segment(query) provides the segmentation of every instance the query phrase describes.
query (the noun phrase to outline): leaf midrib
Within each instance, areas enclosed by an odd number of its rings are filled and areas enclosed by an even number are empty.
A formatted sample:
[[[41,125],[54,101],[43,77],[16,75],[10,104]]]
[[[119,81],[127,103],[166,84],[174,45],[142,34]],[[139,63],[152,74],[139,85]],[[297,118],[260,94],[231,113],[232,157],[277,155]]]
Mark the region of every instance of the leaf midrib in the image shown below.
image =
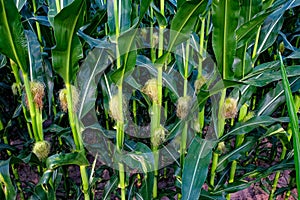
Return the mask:
[[[272,118],[268,119],[270,120],[259,121],[255,121],[251,123],[245,124],[242,125],[234,129],[227,134],[230,135],[235,132],[238,131],[238,130],[243,128],[247,126],[251,126],[256,124],[271,123],[275,123],[275,120]]]
[[[91,74],[86,87],[85,90],[83,97],[83,99],[81,103],[78,116],[80,117],[78,118],[81,118],[82,110],[83,110],[83,106],[85,102],[86,96],[87,98],[88,89],[90,86],[92,79],[94,79],[94,75],[96,70],[101,57],[102,56],[99,56],[95,65],[96,67],[95,66]]]
[[[283,88],[281,92],[280,90],[280,93],[273,98],[269,103],[266,103],[268,104],[264,106],[257,115],[260,116],[269,106],[270,105],[274,102],[284,93],[284,89]],[[297,79],[295,80],[291,83],[290,82],[290,87],[292,85],[297,81],[299,80]]]
[[[224,13],[224,35],[222,43],[223,41],[223,55],[222,53],[223,60],[222,58],[223,64],[223,78],[227,78],[226,69],[227,71],[228,66],[225,64],[227,63],[226,54],[227,50],[226,45],[226,40],[228,33],[227,21],[228,15],[227,17],[228,7],[227,9],[228,5],[228,1],[226,0],[225,0]]]
[[[191,189],[192,191],[192,186],[194,182],[195,178],[194,179],[197,170],[197,166],[198,167],[201,156],[201,154],[207,142],[205,139],[204,141],[199,152],[198,157],[194,170],[192,178],[192,182],[191,182],[188,194],[188,198],[186,199],[190,199]]]
[[[110,191],[114,186],[114,185],[118,179],[116,177],[115,179],[112,183],[110,188],[107,190]],[[107,200],[108,194],[111,192],[107,192],[107,193],[104,197],[103,199],[105,200],[106,198]]]
[[[78,21],[78,19],[80,15],[81,11],[83,8],[83,6],[80,6],[79,14],[76,15],[75,20],[76,23],[73,23],[72,30],[72,37],[69,37],[68,46],[68,51],[67,58],[68,60],[66,70],[67,71],[66,84],[69,84],[70,82],[70,65],[71,63],[69,62],[72,62],[70,58],[71,58],[71,52],[72,42],[74,35],[74,31]],[[73,4],[75,2],[74,0]],[[82,4],[82,1],[81,2]]]

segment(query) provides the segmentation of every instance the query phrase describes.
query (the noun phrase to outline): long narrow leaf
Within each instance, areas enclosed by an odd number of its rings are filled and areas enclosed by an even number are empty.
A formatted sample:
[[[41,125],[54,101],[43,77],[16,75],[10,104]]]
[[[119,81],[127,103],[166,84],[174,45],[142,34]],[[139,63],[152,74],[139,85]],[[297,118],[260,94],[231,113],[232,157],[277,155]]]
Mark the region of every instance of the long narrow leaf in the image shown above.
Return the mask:
[[[77,76],[77,79],[78,87],[80,91],[80,103],[78,107],[78,118],[81,119],[90,111],[95,109],[95,106],[97,86],[100,76],[106,68],[110,65],[110,61],[108,58],[108,54],[106,49],[95,48],[92,52],[89,53],[87,57],[83,63]]]
[[[289,0],[281,7],[267,18],[264,23],[261,30],[258,46],[257,55],[258,55],[272,45],[276,39],[278,35],[278,33],[281,28],[283,24],[283,14],[284,14],[286,10],[290,9],[293,4],[296,1],[294,0]]]
[[[0,41],[0,52],[4,54],[13,60],[21,69],[26,74],[28,67],[28,61],[27,44],[25,36],[23,27],[21,23],[21,18],[15,5],[14,1],[8,0],[0,0],[0,36],[1,34]]]
[[[62,153],[53,155],[47,158],[46,163],[48,169],[54,169],[61,166],[66,165],[74,164],[82,166],[86,166],[90,164],[89,163],[87,159],[80,153],[76,152],[72,153]]]
[[[228,163],[232,162],[231,161],[239,159],[241,156],[253,148],[253,144],[256,142],[255,138],[251,137],[249,137],[245,143],[244,143],[239,147],[221,157],[220,158],[218,162],[217,169],[216,171],[219,172],[225,169]]]
[[[234,55],[235,57],[237,43],[236,38],[236,30],[238,25],[239,9],[239,1],[234,1],[214,0],[212,6],[212,17],[214,26],[212,40],[213,47],[219,71],[224,79],[230,79],[233,75],[232,66],[234,59]]]
[[[294,158],[296,173],[296,179],[298,194],[300,194],[300,174],[299,176],[300,170],[300,157],[299,159],[300,153],[300,145],[299,128],[297,112],[295,109],[295,104],[293,100],[293,96],[291,90],[284,65],[282,59],[281,54],[280,57],[281,65],[282,79],[286,98],[286,102],[288,110],[288,112],[291,122],[291,126],[293,139],[294,151]]]
[[[184,2],[182,6],[180,7],[173,20],[172,21],[171,26],[170,41],[168,49],[169,51],[173,49],[173,47],[174,47],[180,43],[188,39],[189,35],[199,16],[201,14],[206,11],[206,7],[208,6],[207,1],[204,1],[195,0],[191,1],[188,1]]]
[[[185,200],[195,199],[199,199],[201,192],[202,185],[205,181],[207,176],[208,168],[211,159],[212,153],[212,149],[216,143],[212,141],[203,140],[197,135],[193,140],[191,144],[187,155],[185,161],[183,170],[182,183],[182,199]]]
[[[54,17],[54,33],[56,41],[56,48],[52,51],[53,59],[53,66],[56,72],[64,79],[65,83],[69,83],[73,80],[78,69],[78,62],[82,55],[82,47],[79,38],[76,34],[77,30],[83,25],[83,17],[85,10],[86,5],[84,0],[76,0],[66,7]]]

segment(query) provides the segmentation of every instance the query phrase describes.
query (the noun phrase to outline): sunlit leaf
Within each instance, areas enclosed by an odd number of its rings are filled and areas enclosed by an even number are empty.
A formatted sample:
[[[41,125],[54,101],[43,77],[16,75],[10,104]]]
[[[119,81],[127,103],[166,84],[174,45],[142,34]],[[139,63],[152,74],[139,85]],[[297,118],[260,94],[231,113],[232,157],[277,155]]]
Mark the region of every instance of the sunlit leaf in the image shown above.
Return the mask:
[[[13,1],[9,0],[0,0],[0,36],[1,34],[0,41],[0,52],[4,54],[10,58],[21,68],[24,73],[27,73],[28,65],[29,63],[27,49],[27,44],[25,36],[23,27],[21,23],[21,18],[15,5]]]
[[[78,62],[82,55],[82,47],[79,39],[76,33],[79,28],[83,25],[83,17],[85,10],[86,3],[82,0],[76,0],[66,7],[54,17],[54,23],[53,25],[56,42],[56,47],[52,50],[53,62],[53,66],[56,72],[64,79],[65,83],[70,83],[74,79],[79,66],[78,67]]]
[[[240,9],[238,1],[228,1],[214,0],[212,4],[212,18],[214,27],[213,32],[212,39],[212,43],[219,71],[222,75],[223,79],[229,79],[233,77],[232,65],[236,51],[237,42],[235,38],[236,38],[236,31],[238,24],[238,20]]]

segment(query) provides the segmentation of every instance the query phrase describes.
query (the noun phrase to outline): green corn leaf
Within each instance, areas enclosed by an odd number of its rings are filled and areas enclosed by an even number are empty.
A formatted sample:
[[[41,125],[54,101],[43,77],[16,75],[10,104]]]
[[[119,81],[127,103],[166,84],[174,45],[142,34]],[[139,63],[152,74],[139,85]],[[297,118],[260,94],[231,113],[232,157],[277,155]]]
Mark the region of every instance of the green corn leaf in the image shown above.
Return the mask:
[[[238,28],[236,32],[237,42],[237,49],[236,56],[233,67],[234,77],[239,78],[243,77],[247,74],[252,70],[252,60],[247,50],[249,46],[248,41],[251,41],[255,36],[255,34],[258,29],[258,25],[254,22],[250,24],[249,21],[252,21],[252,17],[258,13],[261,9],[262,5],[262,1],[260,0],[243,0],[241,3],[241,7],[239,21],[239,26],[243,26],[243,33],[242,33],[244,40],[240,42],[239,41],[239,35],[238,31],[239,31],[241,27]],[[260,24],[263,22],[264,18],[260,20]]]
[[[245,21],[237,30],[236,34],[238,43],[238,47],[240,47],[247,42],[253,39],[256,35],[258,28],[272,12],[279,8],[279,5],[275,5],[269,8],[263,9],[261,12],[262,6],[262,2],[261,0],[257,0],[253,1],[245,0],[247,3],[246,5],[243,1],[242,5],[245,9],[246,10],[241,9],[241,14],[246,12],[251,11],[251,14],[247,12],[248,18],[249,16],[248,21],[246,19]]]
[[[250,132],[256,128],[263,125],[265,126],[273,124],[277,122],[281,122],[285,121],[285,119],[279,118],[274,118],[267,116],[256,116],[245,122],[238,122],[226,135],[219,139],[221,141],[225,140],[223,139],[231,135],[236,135],[249,133]]]
[[[79,98],[80,96],[80,103],[78,106],[78,110],[77,114],[79,119],[83,119],[88,112],[95,110],[95,106],[97,86],[100,77],[105,69],[111,64],[110,62],[108,49],[96,48],[88,54],[79,71],[77,75],[77,80],[78,86],[80,93]]]
[[[182,182],[182,199],[185,200],[195,199],[199,199],[201,193],[201,189],[206,179],[208,171],[208,166],[209,166],[212,154],[212,149],[216,143],[211,141],[201,139],[198,135],[193,140],[189,148],[188,153],[186,157],[183,169]]]
[[[141,22],[151,2],[150,0],[142,0],[141,4],[142,4],[139,15],[138,21],[125,31],[125,30],[122,31],[118,39],[118,43],[119,53],[123,61],[122,66],[122,67],[113,72],[110,76],[110,79],[115,83],[121,83],[126,77],[130,75],[134,68],[136,63],[137,54],[136,45],[137,34],[140,29],[137,28]]]
[[[26,0],[14,0],[14,1],[19,12],[21,11],[23,7],[26,3]]]
[[[212,17],[214,28],[213,30],[212,41],[213,48],[217,62],[217,64],[219,71],[222,75],[223,79],[231,79],[233,76],[232,66],[234,59],[234,55],[235,57],[237,43],[236,38],[236,30],[238,25],[239,11],[240,7],[239,6],[239,1],[233,1],[213,0],[212,7]]]
[[[258,87],[262,87],[267,85],[271,83],[282,79],[280,72],[281,73],[280,71],[269,70],[271,71],[267,71],[263,72],[257,76],[246,80],[241,81],[246,84],[251,85]],[[300,75],[300,66],[298,65],[294,66],[292,66],[288,68],[287,67],[286,73],[287,71],[287,77],[299,77]]]
[[[164,18],[166,17],[162,15],[159,9],[159,8],[156,7],[154,3],[152,3],[151,6],[153,9],[154,14],[157,20],[159,25],[165,27],[167,26],[168,22],[166,18]]]
[[[49,9],[48,16],[49,21],[53,26],[54,22],[54,18],[61,10],[69,5],[74,2],[74,0],[70,0],[58,1],[54,0],[50,0],[48,1],[49,5]]]
[[[154,172],[149,172],[149,174],[148,172],[142,181],[142,186],[139,191],[140,193],[140,197],[141,195],[142,199],[151,199],[153,188]]]
[[[53,66],[55,71],[63,78],[65,83],[70,83],[74,79],[78,69],[78,62],[82,55],[82,47],[79,38],[76,34],[77,31],[83,24],[85,8],[86,6],[85,1],[81,0],[76,0],[66,7],[54,17],[54,23],[53,25],[56,42],[56,48],[52,51],[53,61]]]
[[[283,6],[279,7],[279,9],[274,12],[267,18],[262,26],[259,39],[257,52],[257,56],[264,51],[274,43],[283,24],[283,14],[284,14],[286,10],[290,9],[293,4],[296,0],[290,0],[286,2]]]
[[[260,101],[257,108],[257,115],[271,115],[278,107],[284,103],[285,103],[285,99],[283,85],[282,83],[278,83],[275,88],[271,89],[268,93],[266,93]],[[290,79],[290,86],[292,89],[292,91],[298,91],[300,88],[300,77],[295,77]]]
[[[123,81],[126,77],[130,75],[134,68],[135,67],[137,54],[136,46],[135,41],[136,43],[136,37],[135,37],[137,32],[136,25],[129,30],[121,34],[118,40],[119,53],[123,61],[122,67],[111,73],[110,78],[113,82],[117,84]]]
[[[261,25],[270,13],[268,11],[267,13],[263,12],[259,15],[249,21],[238,28],[236,32],[236,35],[238,43],[239,43],[238,46],[241,46],[245,43],[252,39],[253,39],[253,37],[257,31],[258,27],[259,26]]]
[[[127,166],[131,169],[137,170],[139,172],[148,173],[146,172],[151,172],[154,168],[153,169],[154,163],[154,158],[150,148],[144,144],[139,142],[135,145],[135,146],[132,152],[127,152],[126,154],[122,155],[118,158],[122,159],[118,161],[121,162],[126,163]],[[118,159],[113,160],[117,163]]]
[[[226,198],[221,195],[215,196],[217,195],[212,195],[211,193],[204,190],[202,190],[201,193],[200,199],[211,200],[225,200]]]
[[[119,21],[119,25],[121,32],[123,32],[129,29],[131,25],[131,10],[132,12],[131,5],[131,1],[129,0],[117,0],[117,4],[116,6],[113,0],[111,1],[107,1],[107,9],[108,19],[107,23],[109,28],[109,34],[111,35],[115,35],[116,33],[115,19],[114,12],[115,6],[119,7],[118,8],[118,12],[120,15],[118,21]]]
[[[250,182],[244,181],[236,181],[233,183],[229,184],[225,187],[223,188],[219,188],[218,190],[211,192],[212,194],[217,195],[221,195],[223,193],[232,193],[240,191],[249,187],[255,182],[253,181],[248,181]]]
[[[62,153],[53,155],[47,158],[46,163],[48,169],[54,169],[61,166],[66,165],[74,164],[80,166],[88,166],[89,164],[88,160],[86,158],[82,153],[75,152],[73,153]]]
[[[111,196],[111,192],[112,194],[114,190],[117,189],[119,180],[117,175],[113,175],[112,178],[111,176],[108,182],[105,186],[104,192],[102,197],[103,199],[104,200],[109,200],[111,199],[110,194]]]
[[[7,62],[6,56],[5,56],[2,54],[0,54],[0,69],[5,66],[6,66]]]
[[[299,195],[300,193],[300,156],[300,145],[299,128],[297,112],[295,109],[295,104],[293,98],[293,97],[287,76],[286,70],[283,63],[281,55],[279,53],[281,64],[282,80],[284,88],[289,117],[290,117],[291,122],[291,127],[293,139],[294,151],[294,158],[296,173],[296,177],[297,189]]]
[[[293,161],[284,161],[282,162],[277,164],[273,166],[267,168],[263,167],[259,167],[255,166],[255,168],[251,171],[245,174],[239,179],[238,179],[233,183],[227,184],[227,183],[223,185],[217,189],[211,192],[212,194],[219,195],[229,193],[233,193],[244,189],[250,187],[251,184],[258,182],[262,180],[262,178],[265,178],[276,171],[291,170],[293,170]],[[243,179],[247,177],[251,177],[256,179],[249,181],[247,181]],[[246,169],[241,168],[242,170],[246,170],[249,171],[249,167],[245,168]]]
[[[30,64],[30,70],[31,76],[33,79],[42,81],[45,73],[43,69],[42,58],[41,52],[40,48],[41,48],[40,44],[38,41],[36,34],[32,31],[25,30],[25,35],[27,39],[28,43],[29,50],[28,53],[31,61]]]
[[[252,78],[254,78],[258,76],[262,73],[266,71],[271,70],[279,69],[279,62],[277,61],[273,61],[265,63],[264,63],[255,67],[252,72],[246,75],[242,80],[246,80]]]
[[[0,163],[0,184],[1,188],[0,190],[3,190],[4,198],[2,199],[16,199],[16,194],[17,196],[16,190],[11,180],[10,173],[10,160],[12,159],[7,159],[9,160],[1,160]],[[1,191],[0,193],[0,198],[1,196]]]
[[[97,152],[101,159],[106,163],[111,163],[109,146],[107,138],[114,138],[116,132],[104,129],[98,122],[96,113],[95,104],[97,96],[97,86],[100,79],[104,71],[111,63],[111,59],[109,59],[111,45],[106,44],[108,49],[100,48],[96,48],[88,54],[79,71],[77,75],[77,79],[78,87],[80,92],[79,97],[79,102],[77,114],[78,118],[84,127],[83,126],[81,130],[82,138],[86,148],[93,153]],[[104,92],[105,85],[102,88]],[[96,141],[102,141],[100,142],[94,142]],[[103,100],[105,101],[108,97]]]
[[[0,0],[0,36],[1,34],[0,41],[0,52],[4,54],[13,60],[21,69],[23,73],[27,73],[29,63],[27,49],[27,44],[25,36],[23,27],[21,23],[21,18],[14,2],[10,0]]]
[[[168,47],[168,51],[172,51],[172,49],[182,42],[183,42],[188,39],[190,34],[193,29],[197,19],[198,19],[199,15],[203,14],[205,12],[208,5],[208,1],[198,0],[191,0],[193,1],[188,1],[184,2],[175,15],[171,23],[170,42]]]
[[[182,77],[174,75],[174,76],[168,74],[164,72],[163,73],[163,81],[167,88],[171,90],[176,95],[177,99],[180,95],[178,92],[176,82],[177,81],[181,82],[179,80],[183,81]],[[146,68],[149,72],[149,73],[155,77],[157,77],[157,69],[154,65],[147,57],[143,56],[138,56],[137,59],[136,64],[140,67]],[[140,89],[142,88],[138,88],[136,89]]]
[[[256,141],[254,137],[247,137],[245,142],[239,147],[235,149],[234,149],[230,152],[226,153],[225,155],[220,157],[218,163],[216,171],[219,172],[223,170],[227,167],[228,163],[232,162],[233,160],[237,160],[247,152],[253,148],[253,146]]]
[[[34,193],[31,199],[51,199],[55,200],[56,199],[55,192],[52,186],[49,182],[52,177],[53,173],[52,170],[46,170],[43,175],[40,179],[39,182],[34,189]]]

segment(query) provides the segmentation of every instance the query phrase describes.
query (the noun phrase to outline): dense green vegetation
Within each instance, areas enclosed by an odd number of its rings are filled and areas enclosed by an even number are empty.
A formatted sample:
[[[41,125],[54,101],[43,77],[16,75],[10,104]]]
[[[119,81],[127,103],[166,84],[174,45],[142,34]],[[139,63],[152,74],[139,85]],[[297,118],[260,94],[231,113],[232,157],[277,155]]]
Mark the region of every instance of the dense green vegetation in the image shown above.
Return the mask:
[[[296,0],[189,0],[162,0],[158,1],[144,0],[72,0],[26,1],[0,0],[0,194],[0,199],[159,199],[163,198],[192,200],[201,199],[230,199],[230,194],[247,188],[257,182],[272,200],[279,196],[296,199],[300,190],[300,147],[299,124],[300,90],[300,1]],[[287,185],[278,187],[278,180],[284,171],[289,172]],[[26,173],[33,175],[25,178]]]

